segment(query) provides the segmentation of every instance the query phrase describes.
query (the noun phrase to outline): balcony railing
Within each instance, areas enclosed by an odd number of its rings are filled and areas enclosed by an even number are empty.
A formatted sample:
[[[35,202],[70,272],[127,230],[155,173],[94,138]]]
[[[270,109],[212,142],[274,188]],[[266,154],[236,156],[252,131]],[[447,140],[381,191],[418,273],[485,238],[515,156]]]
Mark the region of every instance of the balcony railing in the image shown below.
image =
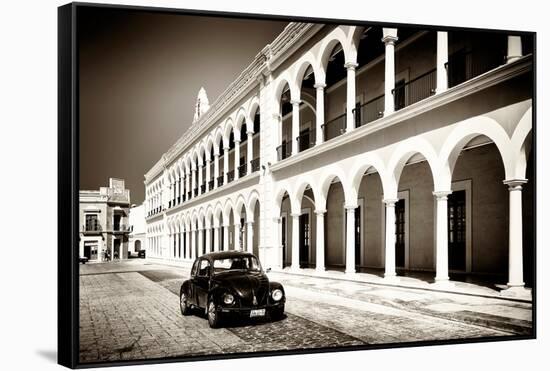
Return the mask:
[[[192,191],[188,191],[187,194],[187,198],[188,200],[192,198]]]
[[[206,184],[202,184],[200,187],[201,194],[204,194],[206,191]]]
[[[357,109],[353,109],[355,126],[356,128],[378,119],[382,117],[384,112],[384,94],[374,98],[361,105],[357,111]]]
[[[95,232],[101,232],[102,230],[102,229],[101,225],[97,224],[95,225],[83,225],[81,231],[82,229],[82,232],[94,233]]]
[[[245,163],[243,164],[242,164],[238,167],[238,171],[239,177],[244,177],[246,175],[247,171],[247,164]]]
[[[232,170],[227,172],[227,181],[228,183],[233,181],[234,179],[234,170]]]
[[[198,187],[197,187],[196,188],[195,187],[193,191],[193,195],[195,198],[198,194]]]
[[[219,176],[217,178],[217,183],[218,187],[222,186],[223,184],[224,179],[223,175]]]
[[[449,88],[451,88],[466,81],[482,74],[501,65],[505,62],[505,55],[489,55],[485,50],[468,50],[464,49],[453,54],[445,65],[447,71],[448,83]]]
[[[433,69],[401,85],[395,87],[392,91],[394,102],[394,107],[396,111],[413,104],[435,94],[436,82],[436,69]]]
[[[249,163],[251,163],[252,171],[253,172],[259,171],[260,165],[260,158],[255,158]]]
[[[180,204],[182,200],[181,201],[181,196],[178,196],[177,199],[177,204]]]
[[[132,226],[124,224],[119,224],[121,225],[114,225],[113,228],[113,232],[116,232],[127,233],[132,231]]]
[[[168,207],[171,208],[172,206],[172,200],[169,200],[169,202]]]
[[[278,161],[280,161],[290,157],[292,148],[292,143],[290,142],[284,142],[279,146],[277,148],[277,155]]]
[[[346,123],[346,115],[345,113],[329,121],[322,125],[322,128],[325,141],[332,139],[336,137],[345,133]]]
[[[210,180],[208,182],[208,187],[211,191],[214,187],[214,179]]]
[[[301,152],[310,148],[314,146],[315,144],[315,129],[308,129],[303,132],[296,138],[298,146],[299,152]]]

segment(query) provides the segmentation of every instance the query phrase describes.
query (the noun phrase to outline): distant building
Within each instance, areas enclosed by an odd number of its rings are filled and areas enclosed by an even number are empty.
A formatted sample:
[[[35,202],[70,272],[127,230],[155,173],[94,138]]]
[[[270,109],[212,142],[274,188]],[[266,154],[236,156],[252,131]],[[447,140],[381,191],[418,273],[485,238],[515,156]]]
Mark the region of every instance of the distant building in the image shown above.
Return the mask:
[[[130,208],[129,215],[129,221],[130,229],[128,251],[128,255],[137,255],[140,250],[145,249],[145,221],[144,208],[143,204],[139,205],[134,205]]]
[[[80,232],[79,255],[88,257],[90,261],[100,261],[110,259],[126,259],[128,251],[128,238],[130,231],[129,223],[130,193],[125,187],[124,179],[109,178],[109,187],[102,187],[98,190],[81,190],[79,194],[80,216]]]

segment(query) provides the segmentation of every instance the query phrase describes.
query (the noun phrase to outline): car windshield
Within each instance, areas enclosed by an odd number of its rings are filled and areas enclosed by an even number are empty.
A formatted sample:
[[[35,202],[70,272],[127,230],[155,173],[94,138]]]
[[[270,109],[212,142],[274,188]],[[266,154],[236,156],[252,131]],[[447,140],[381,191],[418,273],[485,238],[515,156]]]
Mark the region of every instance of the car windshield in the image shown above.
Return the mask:
[[[218,259],[214,260],[213,265],[214,269],[214,273],[218,273],[232,270],[253,271],[257,272],[261,271],[260,265],[256,257],[252,256],[241,256],[237,257],[234,257],[222,259]]]

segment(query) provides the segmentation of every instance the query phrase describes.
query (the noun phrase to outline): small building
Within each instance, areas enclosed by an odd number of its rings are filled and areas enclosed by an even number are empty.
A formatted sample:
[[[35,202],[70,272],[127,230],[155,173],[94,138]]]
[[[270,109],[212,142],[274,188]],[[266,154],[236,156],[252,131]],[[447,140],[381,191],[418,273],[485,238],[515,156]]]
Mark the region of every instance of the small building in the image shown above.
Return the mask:
[[[128,239],[131,228],[129,224],[130,194],[129,190],[125,189],[125,183],[124,179],[109,178],[109,187],[102,187],[98,190],[80,190],[79,197],[80,213],[79,211],[80,229],[79,255],[87,257],[91,261],[101,261],[117,259],[126,259],[128,254]]]
[[[144,245],[145,238],[145,221],[144,208],[143,204],[139,205],[132,205],[129,212],[129,219],[130,231],[129,235],[128,256],[132,256],[133,255],[137,256],[140,250],[145,250],[145,243]]]

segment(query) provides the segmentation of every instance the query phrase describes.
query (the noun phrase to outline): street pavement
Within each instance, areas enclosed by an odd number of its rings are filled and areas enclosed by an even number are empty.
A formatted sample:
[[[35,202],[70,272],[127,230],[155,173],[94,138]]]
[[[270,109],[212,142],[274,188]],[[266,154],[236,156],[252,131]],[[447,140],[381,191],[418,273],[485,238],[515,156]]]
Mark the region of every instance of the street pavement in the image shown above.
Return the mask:
[[[284,285],[287,297],[286,316],[279,321],[259,320],[232,321],[220,329],[210,329],[203,313],[183,317],[180,312],[178,298],[181,282],[190,275],[188,269],[160,264],[138,259],[117,262],[80,265],[80,362],[90,362],[146,359],[284,350],[325,348],[431,340],[468,339],[483,337],[503,337],[513,335],[529,335],[532,331],[532,304],[512,300],[411,289],[312,277],[303,277],[280,273],[269,273],[270,279],[279,281]]]

